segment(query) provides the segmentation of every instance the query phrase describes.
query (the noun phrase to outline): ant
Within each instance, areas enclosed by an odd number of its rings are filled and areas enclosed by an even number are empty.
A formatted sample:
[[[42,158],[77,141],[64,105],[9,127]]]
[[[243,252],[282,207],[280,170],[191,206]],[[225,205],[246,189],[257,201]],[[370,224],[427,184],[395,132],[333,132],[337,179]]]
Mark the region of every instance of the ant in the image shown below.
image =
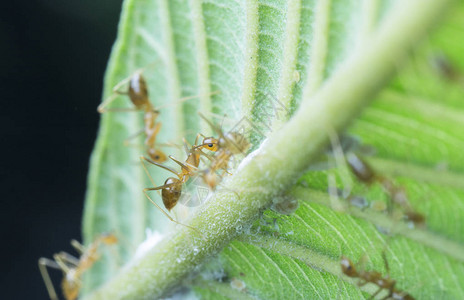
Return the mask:
[[[357,270],[355,266],[351,260],[344,256],[341,257],[341,266],[342,272],[346,275],[350,277],[359,279],[358,285],[363,286],[368,283],[375,284],[379,289],[368,299],[373,299],[377,295],[384,289],[388,291],[388,294],[381,299],[411,300],[416,299],[406,292],[395,288],[396,280],[390,278],[389,273],[389,267],[384,250],[382,253],[382,257],[384,261],[387,272],[387,274],[384,278],[381,273],[376,271]]]
[[[47,270],[48,267],[62,270],[64,275],[61,285],[64,296],[67,300],[72,300],[77,299],[82,282],[81,278],[84,272],[92,267],[93,265],[100,257],[99,253],[97,251],[100,244],[113,245],[118,242],[117,238],[112,234],[102,234],[92,243],[87,247],[85,247],[76,240],[71,240],[71,245],[78,251],[80,255],[79,259],[65,252],[60,252],[54,255],[54,260],[46,258],[40,258],[38,262],[39,268],[51,300],[58,300],[54,287]]]
[[[100,104],[97,109],[98,113],[111,112],[109,111],[117,112],[140,111],[144,111],[144,130],[143,130],[127,139],[130,139],[144,132],[145,132],[146,138],[144,143],[146,147],[148,155],[154,162],[162,163],[167,160],[166,154],[156,146],[156,138],[161,128],[162,123],[156,121],[160,113],[159,110],[154,107],[150,101],[146,81],[143,75],[143,69],[139,69],[131,76],[123,80],[113,88],[113,95]],[[118,95],[127,95],[135,107],[129,108],[104,108],[109,104],[116,99]],[[182,102],[199,96],[191,96],[180,99],[181,103]],[[121,87],[129,82],[127,91],[120,91]],[[212,95],[219,93],[217,92],[213,92],[209,94]]]
[[[159,113],[151,103],[149,99],[147,84],[145,79],[142,74],[142,70],[138,70],[131,76],[123,80],[113,88],[113,95],[99,105],[97,111],[101,113],[112,111],[144,111],[144,131],[146,135],[145,144],[147,152],[151,159],[158,162],[165,162],[167,159],[165,153],[155,147],[156,138],[161,128],[161,123],[155,121],[158,117]],[[106,109],[105,107],[110,103],[115,100],[118,95],[127,95],[135,107],[131,108],[112,108]],[[120,88],[127,83],[129,81],[128,89],[125,91],[121,91]]]
[[[375,182],[379,183],[387,192],[392,202],[403,208],[405,217],[415,224],[422,225],[425,223],[425,217],[421,214],[413,210],[410,204],[404,187],[395,185],[391,180],[375,173],[371,166],[359,156],[352,152],[347,154],[347,162],[352,172],[359,180],[367,185],[371,185]]]
[[[430,62],[432,66],[436,71],[440,75],[447,80],[458,83],[463,81],[463,76],[455,65],[450,61],[449,57],[442,53],[437,53],[430,58]]]
[[[184,138],[184,146],[186,147],[186,151],[188,155],[185,163],[183,163],[172,156],[168,157],[180,166],[181,166],[181,171],[177,172],[169,167],[162,165],[143,156],[140,157],[143,167],[151,182],[155,186],[152,178],[145,166],[144,161],[164,169],[176,175],[177,177],[171,177],[167,178],[164,184],[158,187],[146,188],[143,191],[146,197],[171,220],[171,221],[197,231],[195,228],[181,223],[174,219],[155,202],[151,198],[147,193],[148,191],[161,190],[162,200],[165,208],[170,212],[177,204],[182,194],[182,187],[185,182],[197,172],[200,161],[200,156],[202,155],[210,157],[201,150],[204,149],[208,149],[212,151],[217,150],[217,140],[213,137],[204,137],[203,144],[191,146],[190,150],[188,150],[187,143]],[[199,135],[198,134],[195,143],[196,145]]]
[[[216,140],[215,149],[216,154],[209,167],[203,171],[203,178],[210,188],[214,190],[218,184],[216,171],[220,170],[224,170],[224,173],[228,173],[227,169],[231,158],[235,155],[246,152],[251,146],[247,139],[241,134],[237,132],[229,132],[225,134],[221,129],[212,123],[200,113],[198,113],[202,119],[204,119],[219,136]],[[204,145],[205,141],[202,144],[196,147],[200,147]]]

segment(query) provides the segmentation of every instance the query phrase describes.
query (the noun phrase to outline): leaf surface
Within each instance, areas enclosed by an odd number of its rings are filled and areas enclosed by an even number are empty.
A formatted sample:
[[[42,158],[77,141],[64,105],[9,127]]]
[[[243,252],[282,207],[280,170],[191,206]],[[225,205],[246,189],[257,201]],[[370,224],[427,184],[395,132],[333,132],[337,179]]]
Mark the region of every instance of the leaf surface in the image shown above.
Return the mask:
[[[228,279],[221,284],[216,277],[192,281],[195,294],[207,298],[240,296],[267,299],[298,298],[367,298],[377,290],[372,284],[357,288],[356,281],[340,274],[339,257],[344,255],[356,261],[365,254],[369,259],[366,268],[386,272],[380,253],[385,247],[392,277],[398,281],[397,287],[419,298],[463,298],[464,265],[463,206],[464,135],[461,129],[464,118],[462,101],[464,65],[462,35],[464,28],[464,7],[458,3],[443,23],[408,60],[404,69],[348,129],[348,133],[375,150],[375,155],[366,157],[376,170],[406,187],[412,207],[426,216],[427,229],[412,228],[385,213],[348,207],[341,211],[334,210],[327,192],[329,175],[336,177],[338,188],[351,188],[354,194],[363,196],[370,202],[388,199],[379,186],[366,187],[348,175],[344,167],[306,173],[286,194],[298,199],[299,207],[293,215],[285,216],[269,210],[250,227],[237,228],[242,234],[215,258]],[[310,101],[350,58],[371,46],[372,38],[402,5],[401,1],[281,1],[159,0],[141,1],[127,0],[124,5],[118,36],[106,75],[104,98],[108,97],[116,83],[144,66],[152,101],[156,105],[164,105],[160,118],[163,127],[158,141],[179,143],[184,136],[192,143],[197,132],[213,133],[207,124],[199,121],[198,110],[227,129],[241,128],[244,119],[251,122],[248,133],[255,150],[266,137],[278,131],[303,102]],[[137,161],[144,151],[123,146],[122,141],[142,127],[142,115],[135,113],[106,113],[102,119],[98,141],[92,157],[83,228],[87,243],[101,232],[113,231],[121,238],[116,255],[109,253],[86,276],[85,293],[108,281],[122,264],[130,260],[137,246],[144,240],[146,227],[167,233],[172,225],[144,196],[141,189],[151,185]],[[167,176],[165,171],[153,169],[155,183],[162,184]],[[128,99],[120,97],[112,104],[117,107],[129,107]],[[231,286],[234,279],[243,282],[247,287],[239,292]],[[179,98],[198,94],[200,98],[178,103]],[[164,149],[180,158],[182,152],[174,147]],[[442,58],[454,72],[439,66]],[[295,138],[280,143],[299,143]],[[383,234],[385,230],[393,232],[391,236]],[[154,194],[155,202],[161,199]]]

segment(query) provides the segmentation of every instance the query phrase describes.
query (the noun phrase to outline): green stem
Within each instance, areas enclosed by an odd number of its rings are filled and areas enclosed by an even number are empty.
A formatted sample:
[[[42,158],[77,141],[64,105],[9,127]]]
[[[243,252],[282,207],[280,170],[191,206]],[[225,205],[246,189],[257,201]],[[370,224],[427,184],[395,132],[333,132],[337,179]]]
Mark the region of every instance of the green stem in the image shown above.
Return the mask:
[[[329,133],[344,130],[350,123],[373,98],[376,94],[392,77],[398,65],[406,56],[408,52],[427,32],[440,16],[451,0],[412,0],[398,2],[374,35],[366,41],[366,45],[342,65],[311,99],[305,99],[297,112],[282,129],[272,134],[257,151],[253,152],[253,159],[246,159],[225,184],[228,190],[233,190],[238,192],[217,192],[191,221],[190,225],[196,227],[203,235],[204,239],[191,230],[179,227],[142,256],[133,260],[110,281],[86,299],[151,299],[165,295],[207,258],[219,251],[238,235],[243,228],[250,225],[272,202],[275,196],[287,190],[327,145],[329,141]]]

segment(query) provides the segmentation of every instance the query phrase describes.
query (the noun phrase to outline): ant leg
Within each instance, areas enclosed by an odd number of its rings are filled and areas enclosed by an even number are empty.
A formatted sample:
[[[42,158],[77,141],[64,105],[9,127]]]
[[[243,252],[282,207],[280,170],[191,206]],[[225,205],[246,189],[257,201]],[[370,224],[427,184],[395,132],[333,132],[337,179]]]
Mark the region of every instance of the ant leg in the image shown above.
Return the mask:
[[[386,257],[385,249],[384,249],[381,254],[382,258],[384,262],[388,278],[389,276],[390,278],[390,271],[388,261]]]
[[[113,91],[113,94],[106,99],[97,107],[97,111],[100,113],[111,112],[128,112],[139,111],[139,109],[135,107],[129,108],[106,108],[109,104],[113,102],[120,95],[127,95],[127,92],[115,91]]]
[[[84,246],[76,240],[72,240],[71,243],[71,245],[80,253],[78,254],[83,254],[85,251],[86,250]]]
[[[154,184],[152,179],[151,176],[148,171],[145,165],[144,160],[151,164],[155,165],[164,169],[178,176],[178,173],[172,169],[168,167],[155,162],[143,156],[140,156],[140,160],[142,161],[142,164],[147,174],[151,179],[150,179],[154,186],[156,186],[156,184]]]
[[[366,264],[366,262],[368,259],[367,255],[364,253],[356,264],[356,266],[360,268],[360,269],[364,269]]]
[[[393,191],[396,189],[395,184],[389,179],[382,176],[377,176],[378,178],[377,180],[380,184],[388,196],[387,207],[387,211],[390,216],[394,215],[395,208],[394,195]]]
[[[48,267],[56,269],[60,269],[59,265],[54,261],[46,258],[40,258],[38,262],[39,269],[49,295],[51,300],[58,300],[58,297],[55,290],[47,269],[47,267]]]
[[[229,170],[224,169],[222,175],[221,173],[220,177],[223,178],[225,174],[230,175],[228,176],[234,175],[228,171]]]
[[[330,203],[331,207],[336,211],[343,211],[346,209],[340,200],[340,198],[339,191],[336,186],[336,179],[334,174],[329,173],[327,176],[328,186],[328,191]],[[342,196],[343,198],[343,192],[341,192]]]
[[[204,137],[201,133],[197,133],[196,139],[195,140],[194,145],[197,145],[199,137],[201,136]]]
[[[196,232],[206,241],[208,241],[207,240],[201,232],[197,229],[191,226],[181,223],[173,218],[155,202],[154,201],[148,194],[147,191],[156,190],[171,186],[172,185],[164,185],[159,187],[153,188],[146,188],[142,191],[145,195],[150,201],[153,204],[171,221],[175,223],[195,231]]]
[[[213,92],[212,92],[205,94],[196,95],[188,96],[178,99],[175,102],[175,103],[164,104],[164,105],[157,107],[157,109],[160,109],[165,107],[168,106],[175,104],[180,104],[186,101],[193,99],[198,98],[205,95],[208,96],[215,95],[220,93],[220,91],[215,91]]]
[[[224,137],[224,135],[221,128],[215,125],[210,121],[200,112],[198,112],[199,116],[205,121],[206,121],[209,125],[220,137]]]
[[[329,135],[332,151],[333,157],[335,164],[340,170],[340,175],[342,182],[343,186],[343,190],[342,197],[347,198],[351,194],[351,190],[353,186],[353,182],[350,175],[344,153],[341,145],[340,140],[336,132],[331,128],[327,129]]]
[[[211,163],[214,159],[214,156],[208,154],[203,152],[201,149],[200,151],[204,157],[208,158],[210,161]]]
[[[190,149],[197,146],[198,140],[200,136],[204,137],[201,133],[197,133],[193,146],[189,144],[185,138],[183,138],[183,142],[184,150],[187,156],[190,154]]]
[[[146,188],[142,191],[145,195],[150,201],[153,204],[171,221],[175,223],[196,231],[202,238],[203,239],[207,241],[207,240],[202,233],[195,228],[191,226],[184,224],[181,223],[174,219],[164,210],[148,195],[147,191],[156,190],[172,186],[172,184],[167,184],[169,185],[165,185],[153,188]],[[155,187],[156,185],[153,179],[149,173],[147,169],[143,160],[145,160],[153,164],[163,168],[176,174],[177,175],[178,174],[169,168],[156,163],[142,156],[140,158],[142,162],[142,165],[151,182]]]
[[[173,147],[179,149],[182,147],[181,145],[170,142],[165,142],[167,143],[157,143],[158,146],[163,147]]]
[[[70,270],[70,267],[67,265],[70,263],[66,258],[65,252],[61,252],[57,254],[56,254],[53,256],[60,269],[66,274],[68,274]],[[65,263],[67,262],[68,264]]]
[[[190,151],[188,150],[192,147],[191,146],[184,137],[183,139],[183,144],[185,153],[188,157]],[[196,145],[198,138],[198,134],[195,140],[195,144],[193,145]]]
[[[374,299],[382,290],[382,287],[379,287],[375,293],[371,295],[372,296],[368,299],[370,300]]]
[[[222,119],[221,124],[221,129],[223,124],[226,119],[228,120],[228,122],[232,121],[231,119],[227,118],[227,114],[221,115],[216,113],[210,112],[204,112],[209,116],[210,116],[214,119]]]
[[[65,252],[60,252],[58,255],[60,256],[62,260],[70,264],[75,266],[79,265],[79,259]]]
[[[222,119],[220,127],[222,131],[222,129],[224,124],[224,122],[227,116],[227,114],[224,114],[223,118]]]
[[[174,157],[171,155],[168,157],[175,162],[180,166],[181,166],[181,168],[189,172],[190,172],[190,169],[188,167],[192,168],[197,169],[197,167],[187,163],[184,163],[178,160]]]
[[[161,167],[170,171],[172,172],[174,171],[164,166],[158,164],[148,159],[143,156],[140,156],[140,161],[141,159],[142,166],[146,174],[149,178],[150,181],[153,186],[157,186],[156,185],[144,162],[144,160],[145,160],[151,163]],[[161,195],[158,190],[158,193],[161,197]],[[176,175],[178,174],[176,173],[175,173]],[[150,197],[149,199],[151,200]]]
[[[129,147],[135,147],[139,145],[130,144],[129,141],[139,136],[145,132],[145,130],[144,129],[140,129],[140,130],[126,138],[124,141],[124,146]]]
[[[218,186],[222,187],[220,188],[224,190],[235,194],[240,201],[241,198],[237,191],[227,188],[224,186],[220,184],[218,184]]]
[[[358,282],[358,286],[361,287],[367,284],[368,282],[369,281],[361,280]]]

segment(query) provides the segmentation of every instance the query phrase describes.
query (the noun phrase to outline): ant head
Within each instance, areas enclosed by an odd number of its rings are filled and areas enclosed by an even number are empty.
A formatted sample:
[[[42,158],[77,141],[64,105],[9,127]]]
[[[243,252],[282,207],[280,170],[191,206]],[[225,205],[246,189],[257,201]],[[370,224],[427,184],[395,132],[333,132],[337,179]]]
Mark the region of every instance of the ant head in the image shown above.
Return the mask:
[[[424,227],[425,223],[425,219],[424,215],[421,214],[413,211],[406,211],[404,214],[406,220],[410,221],[414,223],[414,225],[421,227]]]
[[[357,276],[357,272],[351,260],[344,256],[342,256],[341,260],[341,264],[342,272],[346,275],[350,277],[355,277]]]
[[[167,159],[166,153],[165,155],[164,152],[158,149],[154,149],[152,148],[148,150],[148,153],[150,157],[154,162],[161,163],[165,162]]]
[[[202,146],[205,148],[209,150],[214,152],[218,151],[218,139],[217,139],[213,137],[206,137],[203,139]]]

